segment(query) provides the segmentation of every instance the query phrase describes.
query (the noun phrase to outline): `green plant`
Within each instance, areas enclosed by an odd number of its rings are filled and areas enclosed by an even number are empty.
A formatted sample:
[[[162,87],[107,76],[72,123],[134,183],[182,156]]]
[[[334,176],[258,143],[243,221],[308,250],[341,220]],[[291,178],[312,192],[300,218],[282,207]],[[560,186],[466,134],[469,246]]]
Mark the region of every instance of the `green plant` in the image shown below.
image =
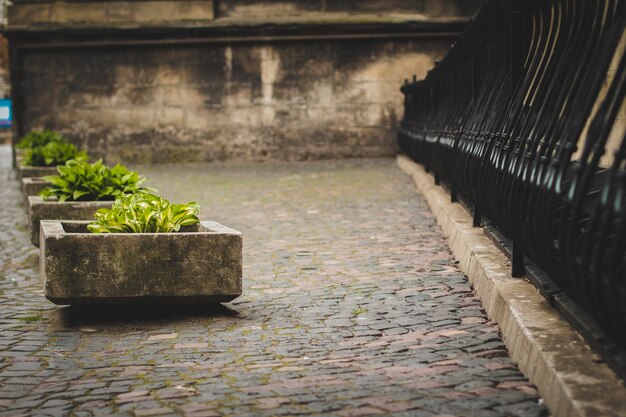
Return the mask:
[[[351,313],[352,313],[353,316],[356,317],[367,312],[368,310],[359,306],[359,307],[354,308]]]
[[[99,209],[95,215],[95,220],[88,224],[88,229],[94,233],[165,233],[179,231],[181,227],[194,225],[199,223],[198,215],[199,207],[197,203],[191,202],[184,204],[173,204],[159,196],[144,192],[130,195],[118,195],[111,209]]]
[[[53,166],[62,164],[71,159],[82,160],[86,160],[87,156],[84,151],[80,151],[72,144],[65,142],[51,142],[43,146],[27,149],[22,162],[24,165],[39,166]]]
[[[73,159],[62,165],[57,166],[58,175],[43,177],[52,185],[45,188],[38,194],[45,198],[57,197],[59,201],[74,200],[74,201],[113,200],[120,194],[129,194],[149,190],[140,186],[146,180],[136,172],[128,170],[125,166],[118,164],[112,168],[105,167],[101,159],[92,164],[85,161],[77,161]]]
[[[17,317],[17,319],[22,321],[29,322],[33,322],[41,320],[43,318],[40,316],[25,316],[23,317]]]
[[[22,149],[28,149],[45,146],[49,143],[54,142],[68,142],[60,133],[46,129],[45,129],[41,131],[34,130],[30,132],[19,140],[19,141],[16,145],[17,148]]]

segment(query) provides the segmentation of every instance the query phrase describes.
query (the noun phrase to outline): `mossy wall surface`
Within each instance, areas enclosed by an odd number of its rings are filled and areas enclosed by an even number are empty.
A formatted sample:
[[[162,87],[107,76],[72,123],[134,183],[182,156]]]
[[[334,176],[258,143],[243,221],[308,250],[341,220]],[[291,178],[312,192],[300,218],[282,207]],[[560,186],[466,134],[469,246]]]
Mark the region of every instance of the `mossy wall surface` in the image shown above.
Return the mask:
[[[44,127],[60,130],[95,157],[103,157],[107,163],[276,159],[289,160],[354,157],[391,156],[397,152],[395,134],[404,106],[399,88],[405,78],[422,77],[448,49],[455,36],[435,26],[455,21],[460,28],[476,2],[415,0],[376,1],[254,1],[248,0],[218,1],[197,21],[189,21],[190,11],[165,1],[157,2],[171,15],[158,21],[132,20],[135,12],[146,4],[129,2],[64,2],[65,15],[41,12],[61,7],[59,2],[16,3],[12,16],[22,16],[10,21],[9,30],[13,48],[20,48],[16,63],[20,70],[15,78],[16,116],[24,131]],[[91,15],[77,14],[84,21],[78,22],[68,10],[76,11],[82,6],[91,8]],[[267,32],[276,25],[289,32],[287,36]],[[129,7],[129,14],[121,13],[118,8]],[[31,14],[18,10],[24,5]],[[110,20],[97,20],[100,14]],[[97,14],[92,7],[103,9]]]
[[[304,44],[212,46],[67,51],[62,54],[51,52],[32,53],[26,57],[23,85],[26,110],[24,120],[28,129],[45,126],[62,131],[97,157],[104,157],[107,161],[160,162],[185,160],[196,161],[235,159],[254,160],[393,155],[396,151],[395,136],[397,124],[402,116],[402,96],[398,90],[404,78],[414,73],[421,77],[434,63],[434,58],[445,52],[446,42],[317,42]]]

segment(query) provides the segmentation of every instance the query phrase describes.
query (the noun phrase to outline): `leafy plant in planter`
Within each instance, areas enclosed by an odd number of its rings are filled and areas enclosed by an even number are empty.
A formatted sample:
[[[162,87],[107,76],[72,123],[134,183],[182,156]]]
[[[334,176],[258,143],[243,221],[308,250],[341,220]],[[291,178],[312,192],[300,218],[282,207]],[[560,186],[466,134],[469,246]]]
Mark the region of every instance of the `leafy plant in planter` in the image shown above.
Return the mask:
[[[20,139],[16,146],[19,149],[30,149],[44,146],[52,142],[68,142],[60,133],[52,131],[48,129],[43,129],[45,130],[39,131],[33,130],[26,135]]]
[[[53,166],[62,164],[71,159],[82,160],[86,160],[88,155],[83,151],[79,151],[73,144],[66,142],[50,142],[43,146],[27,149],[22,162],[23,165],[38,166]]]
[[[181,227],[194,225],[199,223],[198,215],[199,207],[197,203],[191,202],[184,204],[173,204],[159,196],[148,193],[139,193],[130,195],[118,195],[111,209],[101,209],[96,212],[94,221],[88,224],[88,230],[94,233],[167,233],[179,231]]]
[[[57,197],[59,202],[70,201],[92,201],[113,200],[121,194],[130,194],[150,190],[141,186],[145,179],[136,172],[128,170],[125,166],[118,164],[112,168],[105,166],[101,159],[92,164],[82,160],[78,161],[73,159],[56,167],[59,175],[47,176],[43,178],[52,185],[45,188],[38,194],[46,199],[52,197]]]

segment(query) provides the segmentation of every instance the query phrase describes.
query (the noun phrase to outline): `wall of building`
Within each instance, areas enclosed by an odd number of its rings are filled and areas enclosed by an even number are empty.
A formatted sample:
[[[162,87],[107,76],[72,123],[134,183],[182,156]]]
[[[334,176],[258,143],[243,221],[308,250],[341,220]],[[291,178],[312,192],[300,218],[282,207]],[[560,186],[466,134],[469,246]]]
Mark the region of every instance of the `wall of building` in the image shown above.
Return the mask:
[[[128,2],[99,2],[100,13],[92,9],[92,19],[80,14],[80,3],[43,2],[53,11],[65,6],[64,13],[44,12],[37,8],[41,3],[23,3],[28,8],[14,11],[13,30],[9,32],[17,63],[14,80],[18,91],[16,114],[22,131],[45,127],[60,130],[95,156],[110,162],[150,162],[277,159],[288,160],[327,158],[389,156],[397,152],[395,136],[403,105],[399,88],[404,79],[416,74],[420,79],[447,50],[454,36],[437,26],[453,24],[460,31],[467,16],[434,17],[443,14],[466,13],[461,1],[442,2],[435,8],[430,0],[358,1],[270,1],[235,0],[213,2],[213,9],[205,11],[202,22],[189,21],[190,11],[175,8],[178,2],[162,1],[172,10],[159,32],[154,30],[155,19],[147,23],[131,17],[142,7],[126,14],[112,14],[113,6]],[[268,35],[267,25],[282,25],[288,36],[281,33]],[[431,9],[432,17],[423,15]]]
[[[402,96],[398,90],[404,78],[415,72],[420,78],[434,64],[434,57],[444,54],[448,43],[428,42],[348,42],[218,46],[150,47],[128,49],[88,50],[31,53],[25,57],[22,87],[26,110],[24,118],[27,128],[46,127],[60,130],[76,140],[93,154],[114,161],[160,162],[182,160],[202,161],[232,159],[259,160],[393,155],[396,151],[395,136],[397,122],[402,116]]]
[[[353,14],[366,13],[387,14],[391,13],[410,14],[422,14],[430,16],[473,16],[484,0],[229,0],[216,2],[216,15],[222,17],[245,18],[255,18],[268,15],[275,16],[285,15],[290,16],[317,13],[348,13]]]

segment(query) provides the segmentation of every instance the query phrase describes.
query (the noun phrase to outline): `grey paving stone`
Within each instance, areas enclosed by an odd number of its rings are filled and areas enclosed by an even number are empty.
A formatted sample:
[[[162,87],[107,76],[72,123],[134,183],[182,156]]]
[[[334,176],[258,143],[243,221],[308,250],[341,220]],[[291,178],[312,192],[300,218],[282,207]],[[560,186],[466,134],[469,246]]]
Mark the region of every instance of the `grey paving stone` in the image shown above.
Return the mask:
[[[11,174],[8,147],[0,147],[0,198],[4,204],[0,217],[0,400],[0,416],[17,414],[44,415],[70,412],[77,416],[132,416],[135,409],[184,414],[186,407],[205,407],[201,411],[244,416],[305,415],[346,417],[352,408],[372,407],[394,416],[430,416],[439,413],[473,416],[542,416],[545,412],[535,391],[507,356],[496,326],[490,322],[455,263],[425,202],[415,192],[411,180],[398,170],[392,159],[252,164],[198,164],[137,167],[165,197],[177,201],[199,201],[202,219],[213,220],[243,232],[244,239],[244,290],[241,298],[219,308],[123,309],[79,309],[54,306],[43,297],[38,278],[38,252],[29,242],[24,211],[20,204],[19,184]],[[19,377],[30,384],[6,383]]]

